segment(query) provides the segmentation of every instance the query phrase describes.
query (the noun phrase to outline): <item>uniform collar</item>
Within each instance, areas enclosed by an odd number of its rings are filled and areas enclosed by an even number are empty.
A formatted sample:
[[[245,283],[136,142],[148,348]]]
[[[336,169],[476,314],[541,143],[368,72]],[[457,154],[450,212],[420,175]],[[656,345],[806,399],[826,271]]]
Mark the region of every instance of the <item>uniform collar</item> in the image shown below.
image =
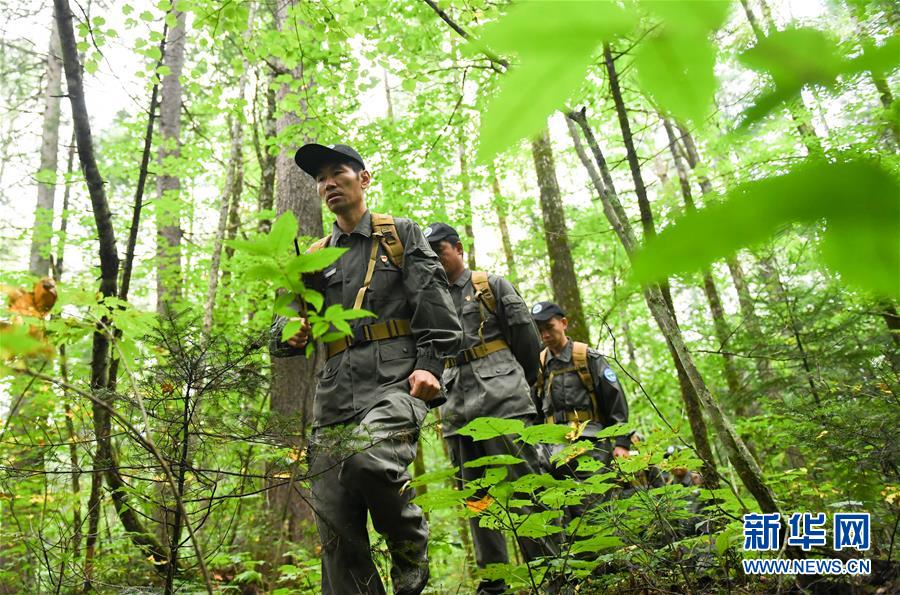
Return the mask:
[[[466,268],[463,272],[451,285],[461,288],[468,284],[471,278],[472,274],[470,269]]]
[[[572,339],[567,337],[567,343],[558,355],[554,355],[548,349],[548,360],[553,359],[557,360],[563,363],[568,363],[572,360],[573,344]]]
[[[330,246],[336,246],[339,239],[343,236],[347,235],[358,234],[368,238],[371,237],[372,230],[371,217],[371,212],[367,209],[360,220],[357,225],[350,234],[345,233],[338,225],[336,221],[333,223],[331,243]]]

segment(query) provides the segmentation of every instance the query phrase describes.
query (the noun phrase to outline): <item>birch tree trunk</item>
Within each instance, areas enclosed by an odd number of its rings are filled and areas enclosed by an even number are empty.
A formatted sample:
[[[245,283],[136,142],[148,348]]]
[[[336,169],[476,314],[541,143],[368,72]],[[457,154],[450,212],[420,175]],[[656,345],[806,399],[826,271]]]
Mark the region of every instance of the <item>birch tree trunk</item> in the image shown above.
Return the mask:
[[[507,220],[507,205],[506,201],[502,195],[499,179],[497,175],[495,164],[491,161],[489,174],[491,179],[493,194],[493,198],[492,202],[498,221],[507,269],[508,279],[515,284],[518,280],[515,257]]]
[[[232,228],[228,229],[230,238],[235,237],[239,225],[238,214],[243,185],[243,113],[234,113],[229,115],[229,127],[231,139],[230,153],[219,213],[219,217],[211,259],[206,300],[204,309],[203,336],[207,338],[212,328],[223,246],[227,223],[234,224]],[[249,61],[245,54],[242,63],[242,70],[238,82],[238,90],[237,105],[243,105],[244,101],[249,69]],[[253,30],[256,13],[256,4],[249,9],[247,27],[243,36],[244,43],[248,42]],[[232,249],[228,257],[233,255]]]
[[[53,229],[54,199],[57,173],[62,72],[61,54],[57,21],[53,18],[45,75],[46,79],[45,100],[42,129],[42,138],[39,170],[36,177],[38,182],[38,192],[29,261],[29,270],[31,274],[40,277],[49,276],[50,268],[51,241]]]
[[[614,228],[629,258],[638,246],[637,238],[620,202],[608,165],[590,126],[584,109],[578,112],[572,112],[567,116],[581,127],[587,142],[594,156],[603,184],[597,188],[606,217]],[[664,334],[667,346],[673,359],[682,399],[696,450],[703,462],[704,483],[714,487],[718,482],[718,473],[706,426],[702,412],[702,404],[684,369],[683,365],[669,338]],[[579,143],[575,148],[583,164],[590,161]],[[570,128],[570,132],[578,134],[574,128]]]
[[[727,452],[729,460],[746,488],[753,496],[764,512],[780,512],[773,493],[763,479],[761,471],[746,446],[725,415],[718,402],[708,389],[685,344],[679,327],[659,285],[649,285],[644,288],[644,295],[650,311],[678,361],[680,361],[686,377],[699,401],[705,408],[718,437]],[[615,207],[619,197],[609,191],[601,195],[606,215],[631,259],[633,251],[627,247],[636,247],[636,240],[627,219],[621,220],[617,214],[622,210],[620,205]],[[579,123],[585,131],[588,142],[595,154],[600,154],[599,147],[594,139],[584,118]],[[697,444],[697,451],[707,464],[712,465],[712,455],[703,453]],[[694,419],[690,419],[693,431]]]
[[[755,344],[765,343],[762,327],[758,316],[756,312],[754,300],[750,292],[740,261],[737,256],[733,255],[725,259],[737,293],[742,317],[748,333]],[[685,159],[692,170],[697,170],[701,163],[698,149],[691,133],[683,126],[678,123],[678,129],[685,151]],[[758,376],[765,392],[772,393],[774,378],[768,358],[764,354],[753,358]],[[714,192],[711,182],[706,175],[701,174],[696,177],[703,196]]]
[[[160,118],[160,145],[158,155],[160,174],[157,178],[157,206],[156,210],[157,232],[157,313],[164,316],[170,303],[181,299],[181,241],[183,233],[181,228],[180,179],[177,174],[180,151],[180,123],[182,96],[180,77],[184,62],[186,30],[186,12],[175,11],[176,25],[168,30],[166,40],[167,51],[164,57],[164,64],[169,70],[162,80]]]
[[[569,244],[564,211],[557,179],[549,133],[546,127],[531,141],[532,151],[540,194],[540,200],[544,232],[551,266],[551,281],[554,299],[565,312],[569,322],[568,335],[576,341],[590,343],[589,329],[584,317],[579,287]]]
[[[741,390],[739,375],[733,355],[727,351],[727,346],[732,334],[729,330],[719,292],[709,268],[705,268],[702,272],[703,280],[703,287],[712,317],[715,335],[718,342],[723,364],[725,379],[735,410],[742,414],[746,414],[747,410],[744,405],[747,401],[738,397]],[[687,168],[677,142],[673,127],[666,117],[662,118],[669,145],[670,152],[677,172],[682,196],[686,208],[689,212],[697,210],[693,200]]]
[[[260,169],[260,179],[258,199],[258,211],[266,211],[274,208],[274,193],[276,156],[272,152],[269,145],[276,138],[276,101],[273,78],[270,73],[265,79],[263,90],[265,98],[265,107],[262,124],[263,134],[260,140],[257,121],[252,129],[255,149]],[[267,234],[271,227],[271,220],[267,218],[261,218],[258,225],[258,231]],[[254,97],[254,115],[259,107],[259,87],[257,87]],[[262,80],[262,75],[257,78]]]

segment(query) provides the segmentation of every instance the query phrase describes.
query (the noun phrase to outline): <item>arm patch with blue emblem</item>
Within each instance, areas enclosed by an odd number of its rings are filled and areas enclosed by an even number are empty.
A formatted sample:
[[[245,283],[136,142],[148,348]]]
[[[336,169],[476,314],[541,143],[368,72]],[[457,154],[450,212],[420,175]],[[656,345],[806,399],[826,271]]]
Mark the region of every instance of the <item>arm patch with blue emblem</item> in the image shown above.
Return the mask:
[[[604,377],[611,383],[617,383],[618,381],[617,377],[615,373],[611,368],[607,367],[603,372]]]

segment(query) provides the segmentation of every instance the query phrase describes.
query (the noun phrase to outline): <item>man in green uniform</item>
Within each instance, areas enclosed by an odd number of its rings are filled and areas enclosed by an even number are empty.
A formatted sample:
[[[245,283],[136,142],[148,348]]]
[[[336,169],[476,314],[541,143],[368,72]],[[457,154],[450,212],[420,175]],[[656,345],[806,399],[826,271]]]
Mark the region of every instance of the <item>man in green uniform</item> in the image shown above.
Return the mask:
[[[521,420],[527,424],[532,423],[537,412],[529,390],[537,371],[540,341],[524,301],[510,282],[500,276],[467,269],[463,256],[463,248],[455,229],[444,223],[432,223],[423,232],[439,257],[450,282],[450,293],[463,329],[463,350],[450,361],[444,373],[447,401],[441,408],[443,433],[448,445],[453,464],[458,467],[463,484],[481,478],[486,467],[466,467],[465,463],[485,456],[498,455],[514,455],[525,462],[508,467],[507,479],[511,481],[529,473],[541,473],[541,466],[536,449],[506,436],[478,441],[456,432],[473,419],[486,416]],[[480,526],[478,517],[470,520],[477,565],[482,568],[489,564],[509,562],[505,538],[502,533]],[[519,539],[519,544],[526,560],[555,554],[555,548],[550,540]],[[504,592],[505,584],[501,581],[482,581],[478,593]]]
[[[385,590],[371,556],[366,523],[369,514],[376,530],[385,537],[393,561],[391,573],[394,594],[418,595],[428,580],[427,544],[428,528],[420,508],[410,502],[414,492],[404,488],[410,477],[406,468],[415,459],[419,431],[431,400],[441,396],[440,379],[447,358],[459,351],[461,332],[443,268],[416,223],[368,211],[364,194],[372,179],[357,151],[345,145],[306,144],[297,151],[294,161],[317,181],[317,191],[336,218],[331,234],[313,245],[312,250],[328,245],[348,250],[312,282],[324,294],[323,310],[333,304],[373,311],[378,317],[355,320],[353,336],[323,345],[328,359],[319,374],[314,405],[314,429],[310,447],[311,504],[315,511],[322,548],[322,592],[328,594],[383,594]],[[285,356],[300,353],[308,341],[308,324],[282,344],[280,336],[285,320],[278,320],[274,326],[272,355]]]
[[[545,423],[571,424],[576,433],[580,432],[579,438],[590,439],[607,426],[628,422],[628,405],[616,374],[600,354],[583,343],[572,341],[566,335],[568,324],[564,311],[555,303],[544,301],[534,305],[531,311],[545,348],[540,355],[540,369],[535,387],[537,398],[542,403]],[[614,457],[628,457],[631,442],[629,431],[615,438],[614,443],[607,438],[593,440],[594,446],[589,455],[607,466]],[[573,461],[560,467],[552,467],[554,476],[584,478],[590,475],[576,470],[577,462]],[[586,508],[582,506],[567,507],[568,517],[578,517]]]

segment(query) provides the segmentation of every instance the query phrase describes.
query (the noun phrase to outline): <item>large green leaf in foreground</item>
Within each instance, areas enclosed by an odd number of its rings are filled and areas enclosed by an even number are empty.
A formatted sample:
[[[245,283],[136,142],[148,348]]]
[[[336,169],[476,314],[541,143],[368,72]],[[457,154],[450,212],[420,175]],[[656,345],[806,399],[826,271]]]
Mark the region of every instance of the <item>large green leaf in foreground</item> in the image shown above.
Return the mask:
[[[673,274],[695,271],[740,249],[766,240],[785,225],[826,221],[821,244],[821,260],[842,275],[847,282],[885,296],[900,297],[900,187],[896,178],[874,163],[865,160],[833,164],[822,162],[802,166],[788,174],[745,184],[728,193],[726,200],[689,214],[651,240],[634,258],[634,274],[640,282],[658,280]]]

